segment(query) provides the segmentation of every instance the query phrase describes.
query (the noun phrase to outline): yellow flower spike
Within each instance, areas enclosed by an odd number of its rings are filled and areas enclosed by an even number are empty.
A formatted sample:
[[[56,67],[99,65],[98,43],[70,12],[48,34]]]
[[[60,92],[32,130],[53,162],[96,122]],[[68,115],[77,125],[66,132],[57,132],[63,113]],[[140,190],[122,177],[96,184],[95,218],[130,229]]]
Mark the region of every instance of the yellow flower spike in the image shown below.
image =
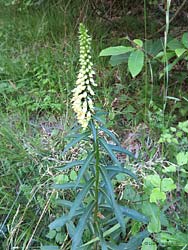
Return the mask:
[[[82,128],[86,129],[94,111],[94,108],[92,98],[95,94],[92,88],[90,87],[97,86],[93,78],[93,76],[95,73],[92,68],[93,64],[91,61],[91,57],[90,53],[91,47],[91,39],[89,35],[87,30],[83,24],[80,24],[79,32],[80,50],[80,60],[79,58],[80,65],[80,69],[77,77],[75,90],[74,88],[72,91],[73,95],[72,100],[72,107],[77,117],[78,123],[81,124]]]

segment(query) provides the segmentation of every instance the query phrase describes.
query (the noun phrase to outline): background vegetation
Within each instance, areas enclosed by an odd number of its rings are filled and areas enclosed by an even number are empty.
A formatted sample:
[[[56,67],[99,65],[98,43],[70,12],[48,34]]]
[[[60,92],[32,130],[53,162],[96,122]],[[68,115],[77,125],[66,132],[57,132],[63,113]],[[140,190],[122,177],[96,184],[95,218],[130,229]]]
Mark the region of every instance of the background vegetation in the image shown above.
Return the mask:
[[[123,147],[127,148],[139,159],[130,161],[126,156],[122,159],[139,178],[141,185],[120,174],[113,183],[117,200],[121,203],[139,211],[149,217],[151,238],[156,244],[158,249],[188,249],[187,233],[188,217],[187,211],[188,187],[187,179],[188,173],[188,99],[187,88],[188,52],[187,19],[188,1],[172,1],[168,14],[167,1],[97,1],[91,0],[63,1],[25,0],[21,1],[1,0],[0,5],[0,166],[1,173],[0,182],[0,249],[39,249],[43,245],[55,245],[65,249],[70,249],[70,239],[65,230],[48,230],[48,224],[61,214],[63,208],[56,203],[58,198],[74,199],[75,193],[71,191],[58,191],[51,188],[52,183],[62,184],[68,181],[73,181],[77,178],[78,168],[65,172],[57,170],[65,164],[77,158],[79,153],[84,153],[79,146],[64,156],[62,152],[67,141],[67,137],[75,123],[75,116],[70,107],[71,93],[75,83],[79,58],[78,27],[80,22],[84,22],[92,36],[93,58],[98,86],[96,93],[96,106],[104,108],[108,113],[106,126],[118,134]],[[100,52],[107,47],[120,46],[131,46],[140,51],[140,43],[135,43],[134,39],[143,40],[144,63],[138,74],[131,73],[130,65],[124,53],[109,57],[99,57]],[[137,233],[149,226],[133,220],[127,220],[126,237],[120,237],[119,241],[127,242]],[[165,187],[156,194],[156,190],[165,178],[171,179]],[[84,236],[85,243],[90,239],[87,230]],[[158,179],[157,183],[152,179]]]

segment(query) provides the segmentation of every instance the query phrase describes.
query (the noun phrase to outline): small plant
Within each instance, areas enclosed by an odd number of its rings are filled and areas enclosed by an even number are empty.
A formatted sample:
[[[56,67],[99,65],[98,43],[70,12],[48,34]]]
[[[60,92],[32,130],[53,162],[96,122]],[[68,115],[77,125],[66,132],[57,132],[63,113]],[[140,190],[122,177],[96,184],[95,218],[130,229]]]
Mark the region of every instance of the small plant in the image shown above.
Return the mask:
[[[77,147],[81,148],[80,153],[75,161],[69,163],[59,170],[67,171],[75,167],[79,167],[78,174],[75,181],[61,184],[55,184],[53,187],[58,190],[68,190],[72,189],[76,196],[73,202],[69,200],[62,199],[58,200],[58,204],[64,207],[64,212],[62,216],[56,219],[49,225],[50,231],[55,235],[59,228],[65,228],[71,240],[71,250],[82,249],[124,249],[128,247],[128,249],[136,249],[140,246],[143,239],[149,235],[148,230],[142,230],[132,237],[127,237],[131,240],[125,243],[126,230],[130,218],[145,224],[149,221],[145,216],[134,210],[122,205],[118,204],[112,180],[119,174],[123,174],[137,181],[135,174],[125,167],[123,163],[117,157],[116,152],[135,158],[133,154],[121,146],[119,141],[113,133],[105,127],[105,123],[104,119],[105,113],[101,110],[94,107],[93,102],[94,92],[93,88],[96,84],[93,78],[94,72],[92,66],[90,53],[91,45],[91,39],[85,26],[80,23],[80,34],[79,38],[80,42],[80,64],[81,66],[76,83],[76,87],[73,91],[72,105],[77,117],[78,122],[81,126],[76,129],[76,133],[69,136],[74,138],[64,147],[63,155],[69,151],[78,144]],[[43,246],[42,249],[49,249],[49,246]],[[82,129],[84,131],[78,134],[78,129]]]

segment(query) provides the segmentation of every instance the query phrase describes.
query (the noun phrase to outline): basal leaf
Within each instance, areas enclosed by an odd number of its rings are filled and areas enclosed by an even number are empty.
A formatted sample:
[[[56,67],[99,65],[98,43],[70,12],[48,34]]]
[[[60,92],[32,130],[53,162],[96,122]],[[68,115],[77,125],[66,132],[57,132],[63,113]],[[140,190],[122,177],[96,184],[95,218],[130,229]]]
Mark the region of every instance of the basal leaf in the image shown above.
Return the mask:
[[[133,78],[137,76],[141,71],[144,65],[144,52],[140,50],[135,50],[137,51],[133,51],[130,55],[130,56],[128,60],[128,68]]]
[[[109,56],[123,54],[134,50],[135,49],[131,47],[119,46],[114,46],[116,47],[111,47],[104,49],[100,52],[99,56]]]

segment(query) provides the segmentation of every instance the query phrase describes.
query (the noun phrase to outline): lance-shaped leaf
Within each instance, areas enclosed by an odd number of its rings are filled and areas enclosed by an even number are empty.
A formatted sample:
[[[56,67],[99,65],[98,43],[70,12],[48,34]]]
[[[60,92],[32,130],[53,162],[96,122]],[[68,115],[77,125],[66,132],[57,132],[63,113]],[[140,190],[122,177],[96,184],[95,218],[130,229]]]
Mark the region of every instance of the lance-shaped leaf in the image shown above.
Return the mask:
[[[133,172],[129,170],[120,166],[112,166],[108,165],[106,168],[107,170],[115,172],[113,173],[116,174],[123,173],[128,175],[133,178],[137,181],[138,181],[138,180],[137,176],[133,173],[131,173]]]
[[[100,168],[101,174],[106,186],[106,189],[110,197],[112,204],[115,216],[116,216],[117,220],[121,226],[123,234],[124,232],[125,234],[125,227],[124,218],[119,206],[118,205],[115,200],[113,188],[110,180],[105,169],[101,167]]]
[[[91,162],[94,156],[94,152],[91,152],[86,159],[83,165],[80,169],[78,173],[78,175],[75,185],[75,187],[76,189],[79,184],[81,179],[86,171],[86,170],[89,166],[89,165]]]
[[[60,184],[54,184],[53,183],[52,188],[59,190],[73,189],[75,186],[75,182],[68,182],[70,183]],[[83,184],[80,184],[76,187],[78,188],[82,188],[83,186]]]
[[[89,130],[88,132],[83,133],[78,136],[69,143],[67,145],[64,149],[62,153],[63,156],[69,149],[77,144],[77,143],[86,138],[90,135],[90,134]]]
[[[79,166],[83,165],[83,164],[85,160],[76,160],[78,161],[74,161],[69,163],[62,167],[58,167],[59,172],[60,171],[64,171],[73,168],[71,167]]]
[[[77,215],[77,210],[80,206],[83,201],[84,198],[93,184],[94,182],[94,178],[91,178],[88,182],[78,194],[75,199],[69,212],[68,215],[65,215],[59,218],[58,218],[49,225],[50,230],[55,229],[59,227],[62,227],[75,216],[76,213]]]
[[[93,136],[94,142],[96,142],[97,138],[97,131],[94,123],[93,120],[90,120],[89,125],[91,129]]]
[[[111,148],[103,138],[99,138],[99,142],[100,144],[106,151],[114,162],[115,163],[119,166],[121,165],[116,156],[113,152]]]
[[[100,126],[100,130],[101,130],[106,134],[118,145],[120,145],[120,142],[119,141],[113,133],[109,130],[103,126]]]
[[[126,149],[120,146],[117,146],[112,144],[108,144],[113,151],[119,152],[127,155],[135,159],[135,158],[134,154],[129,151]]]
[[[74,250],[77,250],[77,247],[80,245],[82,236],[83,233],[87,223],[87,221],[89,218],[93,209],[95,204],[94,201],[92,202],[84,209],[84,213],[83,214],[80,218],[77,226],[74,233],[72,240],[72,248],[70,249]]]

